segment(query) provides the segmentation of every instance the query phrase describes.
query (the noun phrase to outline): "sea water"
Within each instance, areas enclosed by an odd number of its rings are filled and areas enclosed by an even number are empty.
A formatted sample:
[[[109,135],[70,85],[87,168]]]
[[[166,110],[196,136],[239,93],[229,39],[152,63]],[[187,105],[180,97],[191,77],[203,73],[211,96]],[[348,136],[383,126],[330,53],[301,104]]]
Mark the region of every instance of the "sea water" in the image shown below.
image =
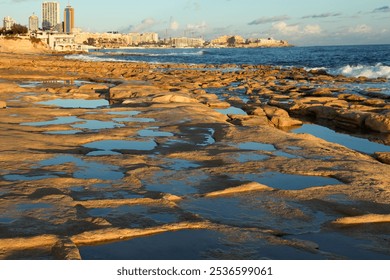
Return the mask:
[[[347,76],[375,78],[381,77],[390,78],[390,45],[364,45],[360,46],[341,46],[307,47],[271,48],[258,48],[246,49],[238,48],[216,49],[129,49],[101,50],[99,54],[69,55],[68,59],[95,61],[106,61],[164,63],[207,64],[214,64],[218,65],[227,64],[232,64],[241,65],[245,64],[256,65],[268,65],[284,67],[302,67],[308,70],[315,69],[322,69],[327,71],[332,74],[342,74]]]

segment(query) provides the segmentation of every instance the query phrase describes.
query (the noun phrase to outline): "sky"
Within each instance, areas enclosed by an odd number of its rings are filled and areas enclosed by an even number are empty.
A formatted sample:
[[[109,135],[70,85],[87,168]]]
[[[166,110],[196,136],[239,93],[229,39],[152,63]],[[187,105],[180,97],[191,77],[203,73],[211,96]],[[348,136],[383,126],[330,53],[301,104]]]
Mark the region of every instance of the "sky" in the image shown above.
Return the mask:
[[[70,5],[74,7],[76,26],[87,32],[94,32],[117,31],[124,33],[133,32],[158,32],[161,38],[182,36],[193,37],[203,37],[208,40],[223,35],[240,35],[246,38],[273,38],[283,40],[288,40],[291,44],[303,46],[310,45],[340,45],[363,44],[390,44],[390,0],[325,0],[321,1],[311,0],[112,0],[108,1],[88,0],[69,0]],[[29,17],[33,12],[41,18],[41,6],[42,0],[0,0],[0,18],[11,16],[20,24],[27,25]],[[62,11],[68,4],[68,0],[60,1]]]

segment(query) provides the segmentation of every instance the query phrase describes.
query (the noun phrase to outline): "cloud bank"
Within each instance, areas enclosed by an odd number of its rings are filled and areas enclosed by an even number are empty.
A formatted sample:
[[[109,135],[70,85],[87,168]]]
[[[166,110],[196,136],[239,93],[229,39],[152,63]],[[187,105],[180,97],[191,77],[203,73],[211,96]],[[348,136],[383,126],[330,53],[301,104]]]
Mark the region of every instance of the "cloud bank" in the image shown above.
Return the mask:
[[[281,15],[283,16],[266,17],[262,17],[258,19],[251,21],[253,22],[248,23],[248,25],[258,25],[270,23],[285,21],[290,19],[290,17],[286,15]]]
[[[317,19],[322,18],[337,17],[343,15],[340,13],[324,13],[320,14],[308,15],[301,18],[304,19],[310,19],[308,18]]]

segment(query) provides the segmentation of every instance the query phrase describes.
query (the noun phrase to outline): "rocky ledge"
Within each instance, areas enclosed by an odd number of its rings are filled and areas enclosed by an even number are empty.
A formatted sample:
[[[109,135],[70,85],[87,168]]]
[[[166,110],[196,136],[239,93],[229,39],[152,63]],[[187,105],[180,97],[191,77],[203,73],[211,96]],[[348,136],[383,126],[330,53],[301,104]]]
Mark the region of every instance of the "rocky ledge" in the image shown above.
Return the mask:
[[[384,143],[389,141],[389,99],[371,97],[372,89],[360,94],[352,93],[350,85],[368,82],[362,78],[357,79],[298,69],[283,69],[267,66],[231,65],[158,65],[123,63],[69,61],[60,56],[44,55],[9,55],[0,53],[0,100],[6,103],[0,111],[0,166],[0,259],[47,259],[130,258],[154,257],[158,254],[178,258],[194,251],[188,258],[223,259],[240,259],[287,258],[307,259],[388,258],[390,254],[388,243],[390,187],[388,156],[383,152],[373,155],[359,152],[308,134],[298,134],[284,131],[287,127],[300,125],[308,116],[314,121],[328,120],[334,125],[356,131],[363,129],[377,131]],[[378,79],[369,81],[378,84],[384,80]]]

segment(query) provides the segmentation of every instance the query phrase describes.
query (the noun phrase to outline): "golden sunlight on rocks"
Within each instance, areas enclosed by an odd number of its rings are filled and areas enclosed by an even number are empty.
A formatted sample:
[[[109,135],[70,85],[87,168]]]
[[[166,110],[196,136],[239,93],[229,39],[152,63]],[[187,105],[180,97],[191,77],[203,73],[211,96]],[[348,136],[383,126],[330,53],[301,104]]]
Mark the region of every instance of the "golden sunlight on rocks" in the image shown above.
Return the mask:
[[[205,258],[256,258],[255,247],[292,250],[300,258],[343,259],[322,239],[366,240],[371,253],[379,250],[385,257],[390,255],[388,243],[390,188],[390,169],[388,152],[375,151],[369,152],[314,136],[308,131],[300,133],[293,130],[306,125],[326,125],[336,130],[345,128],[350,137],[366,131],[376,145],[390,144],[390,120],[388,99],[350,94],[344,84],[362,82],[363,78],[351,78],[301,69],[283,69],[270,66],[204,65],[187,65],[110,62],[87,62],[66,60],[63,56],[47,54],[11,54],[0,51],[0,259],[83,259],[86,250],[102,244],[109,246],[121,241],[156,240],[161,245],[160,237],[171,236],[170,242],[176,243],[176,236],[190,235],[192,240],[206,240],[225,249],[205,251]],[[348,226],[371,225],[360,231],[349,230]],[[379,79],[371,79],[374,85]],[[241,250],[231,250],[235,246]]]

